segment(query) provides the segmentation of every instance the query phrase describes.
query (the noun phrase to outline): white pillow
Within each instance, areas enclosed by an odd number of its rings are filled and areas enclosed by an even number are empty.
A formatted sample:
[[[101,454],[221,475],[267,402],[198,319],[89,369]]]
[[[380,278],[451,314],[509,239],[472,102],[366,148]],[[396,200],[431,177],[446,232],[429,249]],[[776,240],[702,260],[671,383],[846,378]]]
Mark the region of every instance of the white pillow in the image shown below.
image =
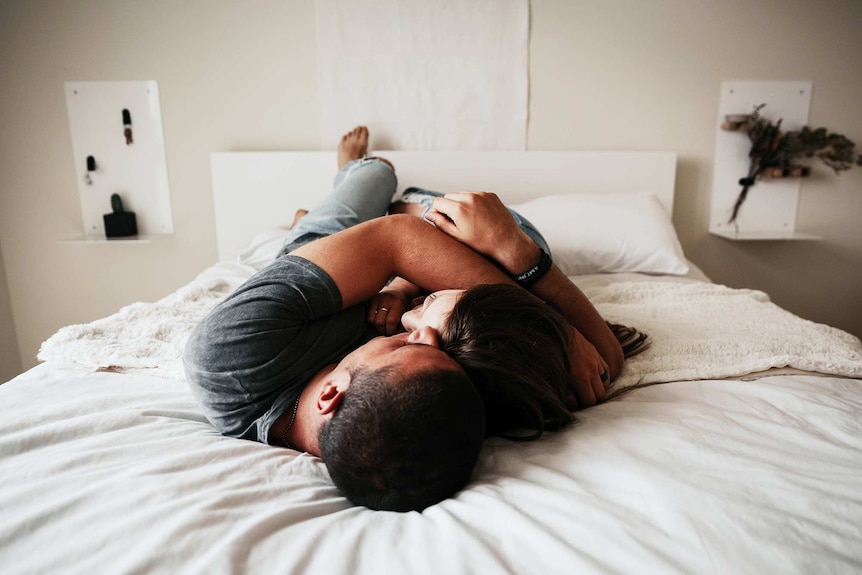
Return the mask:
[[[522,215],[538,228],[549,244],[555,264],[567,275],[612,272],[634,272],[685,275],[689,269],[669,215],[653,192],[626,194],[578,194],[547,196],[510,207]]]
[[[268,228],[256,234],[246,249],[238,255],[237,259],[239,263],[249,265],[258,270],[262,269],[273,262],[281,249],[290,232],[286,227],[280,227],[276,228]]]

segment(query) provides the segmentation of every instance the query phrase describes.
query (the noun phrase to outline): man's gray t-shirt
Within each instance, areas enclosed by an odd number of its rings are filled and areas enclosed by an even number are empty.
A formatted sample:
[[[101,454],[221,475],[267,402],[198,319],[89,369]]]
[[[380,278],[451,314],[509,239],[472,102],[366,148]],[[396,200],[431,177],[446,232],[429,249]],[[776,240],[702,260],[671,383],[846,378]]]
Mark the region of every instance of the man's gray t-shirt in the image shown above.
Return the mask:
[[[185,370],[191,391],[210,421],[223,435],[266,442],[269,429],[278,417],[293,405],[303,388],[322,367],[339,361],[347,354],[377,335],[367,323],[364,304],[343,310],[341,295],[333,280],[320,267],[298,256],[284,255],[256,274],[221,303],[194,329],[186,346],[184,357]]]

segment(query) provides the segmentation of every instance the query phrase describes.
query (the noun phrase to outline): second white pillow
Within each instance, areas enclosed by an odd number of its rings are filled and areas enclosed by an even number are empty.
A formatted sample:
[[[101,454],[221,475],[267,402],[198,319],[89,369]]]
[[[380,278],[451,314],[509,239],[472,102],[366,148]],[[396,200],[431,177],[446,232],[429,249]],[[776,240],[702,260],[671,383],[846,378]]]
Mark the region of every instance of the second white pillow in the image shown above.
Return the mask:
[[[521,214],[537,227],[549,244],[555,263],[567,275],[597,273],[630,272],[683,275],[689,271],[681,246],[669,216],[656,196],[650,192],[623,194],[579,194],[547,196],[509,207]]]

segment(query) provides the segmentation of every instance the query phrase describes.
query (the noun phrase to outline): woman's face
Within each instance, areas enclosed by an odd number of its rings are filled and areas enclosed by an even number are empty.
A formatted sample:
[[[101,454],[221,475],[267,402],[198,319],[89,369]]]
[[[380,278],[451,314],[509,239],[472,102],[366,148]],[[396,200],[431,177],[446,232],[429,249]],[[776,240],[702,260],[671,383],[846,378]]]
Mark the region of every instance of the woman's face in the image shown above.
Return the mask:
[[[411,332],[427,326],[432,328],[439,333],[446,319],[465,290],[450,289],[438,291],[424,297],[414,298],[413,303],[414,307],[402,315],[401,321],[407,331]]]

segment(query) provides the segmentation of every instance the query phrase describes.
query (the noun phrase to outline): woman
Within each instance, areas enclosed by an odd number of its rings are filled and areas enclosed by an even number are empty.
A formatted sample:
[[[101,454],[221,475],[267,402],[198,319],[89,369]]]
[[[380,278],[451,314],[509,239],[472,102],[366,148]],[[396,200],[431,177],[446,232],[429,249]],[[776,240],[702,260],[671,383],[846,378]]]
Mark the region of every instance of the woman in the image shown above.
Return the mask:
[[[422,297],[418,287],[397,277],[371,301],[367,319],[383,333],[393,333],[402,327],[410,332],[429,325],[437,331],[442,349],[457,361],[470,376],[486,403],[486,433],[519,439],[536,439],[546,430],[557,430],[574,421],[573,410],[605,400],[607,388],[622,368],[622,359],[645,349],[646,336],[633,329],[605,323],[578,288],[550,263],[549,249],[542,235],[528,220],[504,206],[494,194],[472,193],[441,194],[411,187],[390,211],[417,215],[496,262],[516,278],[526,274],[512,271],[526,268],[528,277],[519,286],[503,284],[477,286],[468,290],[442,290]],[[540,255],[535,267],[518,267],[505,256],[512,241],[532,242]]]

